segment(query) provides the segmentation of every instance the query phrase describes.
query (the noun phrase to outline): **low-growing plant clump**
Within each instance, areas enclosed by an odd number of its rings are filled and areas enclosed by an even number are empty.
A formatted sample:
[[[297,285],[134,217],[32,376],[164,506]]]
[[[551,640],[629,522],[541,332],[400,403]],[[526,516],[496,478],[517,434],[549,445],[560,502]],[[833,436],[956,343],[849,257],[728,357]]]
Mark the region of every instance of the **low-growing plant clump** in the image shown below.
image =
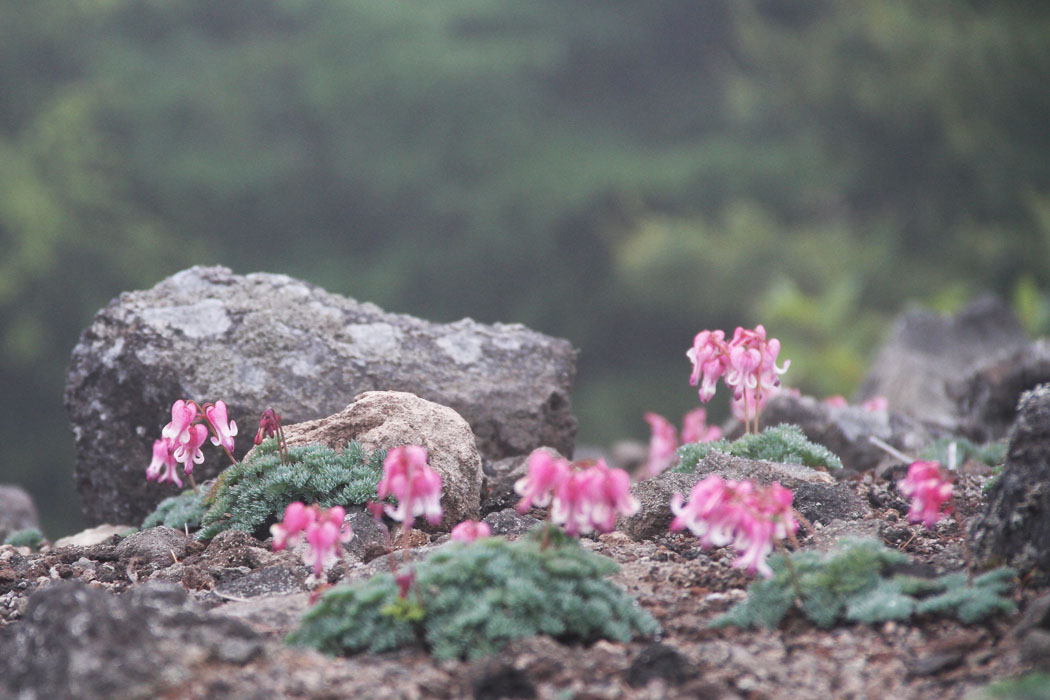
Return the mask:
[[[280,515],[291,502],[318,503],[321,507],[362,505],[374,498],[381,476],[385,451],[379,450],[368,456],[357,442],[351,441],[341,453],[321,444],[286,447],[287,464],[282,463],[282,455],[278,440],[271,438],[260,443],[250,458],[226,469],[218,479],[208,508],[202,517],[198,539],[210,539],[224,530],[235,529],[251,532],[259,531],[270,520]]]
[[[468,544],[454,543],[435,552],[414,566],[414,590],[405,596],[393,574],[380,574],[360,584],[337,587],[327,592],[305,615],[301,627],[289,637],[289,643],[313,647],[331,655],[386,651],[420,641],[438,658],[475,658],[495,652],[511,640],[543,633],[568,642],[589,642],[600,639],[627,641],[634,637],[652,635],[658,631],[658,623],[629,596],[606,578],[618,569],[614,561],[588,551],[558,529],[546,525],[512,543],[500,538],[483,538]]]
[[[34,550],[38,548],[46,539],[42,532],[36,528],[28,528],[17,530],[8,534],[2,544],[23,547],[29,547]]]
[[[168,527],[181,530],[197,530],[208,507],[205,503],[206,493],[188,489],[177,495],[167,498],[161,501],[150,515],[146,517],[141,526],[142,530],[162,525]]]
[[[953,616],[968,625],[995,614],[1013,612],[1016,606],[1006,595],[1017,572],[1008,568],[994,569],[970,581],[967,573],[954,573],[931,579],[896,571],[911,562],[907,555],[887,548],[873,540],[844,540],[836,549],[826,554],[806,551],[786,555],[778,553],[769,557],[768,562],[773,572],[772,577],[755,581],[748,589],[748,597],[711,623],[715,627],[736,626],[744,628],[755,626],[776,628],[792,608],[797,608],[819,627],[830,627],[840,621],[871,623],[908,619],[915,615]]]
[[[678,464],[672,471],[682,473],[693,473],[700,462],[712,451],[745,458],[833,469],[842,468],[841,460],[826,447],[808,440],[800,427],[790,424],[781,424],[756,434],[747,434],[732,442],[724,439],[713,441],[686,444],[678,449]]]

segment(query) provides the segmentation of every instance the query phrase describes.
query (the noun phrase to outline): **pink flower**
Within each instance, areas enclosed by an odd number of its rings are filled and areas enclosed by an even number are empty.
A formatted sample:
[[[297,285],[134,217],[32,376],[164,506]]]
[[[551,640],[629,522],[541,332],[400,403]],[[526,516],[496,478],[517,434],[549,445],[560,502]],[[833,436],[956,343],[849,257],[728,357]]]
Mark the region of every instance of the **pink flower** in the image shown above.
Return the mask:
[[[848,401],[843,395],[832,395],[823,399],[823,403],[831,407],[839,408],[848,406]]]
[[[561,525],[571,537],[592,532],[594,528],[591,518],[592,505],[598,498],[598,486],[593,473],[588,469],[581,470],[575,469],[556,486],[550,509],[550,520],[556,524]]]
[[[162,436],[169,439],[174,443],[186,443],[191,439],[190,432],[190,426],[198,418],[198,406],[192,401],[185,401],[180,399],[174,402],[171,411],[172,420],[162,430]]]
[[[707,403],[715,394],[717,381],[724,373],[727,366],[728,357],[724,331],[719,330],[713,331],[705,330],[697,334],[694,339],[693,347],[686,352],[687,356],[693,364],[693,369],[690,378],[690,385],[695,386],[700,385],[699,393],[700,399],[703,403]]]
[[[733,338],[728,345],[729,351],[728,369],[725,376],[725,383],[734,389],[734,399],[742,404],[745,423],[750,417],[759,415],[767,400],[779,391],[780,384],[779,375],[787,371],[791,361],[786,361],[783,367],[776,367],[776,360],[780,350],[780,342],[776,339],[766,339],[766,331],[760,323],[753,331],[739,327],[735,330]]]
[[[204,425],[196,424],[188,427],[186,433],[189,437],[174,448],[173,455],[176,461],[183,464],[185,474],[192,474],[193,464],[201,464],[205,459],[201,447],[206,441],[208,436],[208,430]]]
[[[649,447],[649,458],[646,470],[648,476],[655,476],[667,470],[673,464],[675,457],[675,452],[678,446],[677,432],[673,424],[663,417],[652,412],[647,412],[644,417],[651,427],[651,437]]]
[[[681,436],[683,444],[699,442],[709,442],[721,439],[723,435],[721,428],[717,426],[707,426],[706,421],[706,410],[701,407],[686,414],[683,418]]]
[[[793,535],[799,528],[791,506],[793,498],[791,491],[775,483],[765,488],[758,488],[750,481],[723,480],[719,475],[711,475],[696,484],[691,492],[689,504],[684,504],[680,493],[672,496],[671,509],[675,516],[669,528],[676,531],[687,527],[700,538],[702,547],[733,545],[739,556],[732,566],[768,577],[772,575],[772,571],[765,560],[777,540]]]
[[[428,457],[426,449],[420,446],[401,446],[389,451],[384,461],[384,474],[377,488],[377,496],[381,500],[392,494],[398,501],[396,508],[389,504],[385,506],[385,513],[390,517],[404,523],[406,528],[411,528],[415,516],[424,515],[429,522],[435,525],[441,521],[442,511],[440,503],[441,491],[441,476],[427,464]]]
[[[220,400],[213,405],[206,405],[204,413],[217,434],[211,438],[212,444],[217,446],[221,444],[225,449],[232,453],[235,446],[234,437],[238,432],[236,423],[228,420],[227,405]]]
[[[861,405],[864,410],[872,412],[884,411],[888,410],[888,399],[884,396],[875,396],[863,402]]]
[[[630,493],[630,477],[623,469],[610,469],[603,459],[599,459],[588,471],[592,472],[594,495],[591,505],[590,522],[594,529],[601,533],[610,532],[615,529],[617,514],[628,516],[634,515],[640,508],[640,502]]]
[[[165,437],[155,441],[152,448],[153,454],[152,460],[147,469],[147,480],[151,481],[156,480],[159,484],[169,480],[181,488],[182,483],[176,472],[176,461],[173,454],[173,447],[171,441]]]
[[[910,465],[907,476],[896,484],[901,494],[910,499],[909,522],[922,522],[927,528],[931,528],[951,510],[940,510],[952,497],[953,488],[950,477],[942,471],[938,461],[916,461]]]
[[[353,531],[345,522],[345,510],[339,505],[323,511],[317,503],[307,508],[302,502],[293,502],[287,506],[283,521],[271,527],[274,552],[298,544],[300,537],[304,535],[309,548],[303,553],[304,564],[312,566],[314,575],[319,578],[325,570],[340,560],[340,544],[349,541],[353,536]]]
[[[472,542],[480,538],[484,538],[491,535],[491,527],[486,523],[467,520],[456,525],[451,531],[451,539],[455,541],[465,542]]]
[[[281,419],[280,415],[275,412],[273,408],[268,408],[262,413],[258,430],[254,440],[254,444],[258,445],[262,443],[265,438],[274,436],[279,431]]]
[[[517,481],[514,486],[514,490],[522,497],[516,507],[518,511],[523,513],[533,506],[544,507],[550,504],[555,489],[568,475],[571,470],[568,460],[555,457],[545,450],[536,448],[529,456],[527,462],[527,475]]]

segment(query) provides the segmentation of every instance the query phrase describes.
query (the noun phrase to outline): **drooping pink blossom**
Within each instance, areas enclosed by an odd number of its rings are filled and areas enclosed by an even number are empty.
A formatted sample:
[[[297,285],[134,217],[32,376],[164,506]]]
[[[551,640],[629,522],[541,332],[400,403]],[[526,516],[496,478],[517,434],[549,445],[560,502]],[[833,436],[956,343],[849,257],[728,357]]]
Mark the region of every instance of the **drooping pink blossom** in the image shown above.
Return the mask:
[[[555,490],[560,482],[567,477],[571,469],[568,461],[560,457],[556,457],[546,450],[536,449],[529,456],[527,462],[527,475],[516,481],[514,487],[515,492],[522,497],[516,506],[517,510],[523,513],[527,511],[532,507],[545,507],[550,504]]]
[[[777,484],[766,487],[757,487],[750,481],[723,480],[719,475],[711,475],[694,485],[688,504],[684,503],[681,494],[672,496],[671,509],[675,516],[670,526],[671,531],[687,528],[700,539],[702,547],[733,545],[738,555],[732,566],[768,577],[773,574],[766,561],[777,540],[794,535],[798,527],[791,505],[794,496],[791,491]]]
[[[152,452],[152,460],[147,469],[147,480],[162,483],[169,480],[175,483],[178,487],[182,488],[182,482],[177,473],[176,466],[178,464],[173,455],[174,448],[169,438],[162,438],[154,441]]]
[[[185,434],[189,436],[187,440],[178,444],[173,451],[173,455],[176,461],[183,464],[185,474],[192,474],[193,464],[201,464],[205,459],[201,447],[206,441],[208,436],[208,431],[206,427],[198,423],[188,427]]]
[[[861,405],[864,410],[871,412],[888,411],[888,401],[886,397],[879,395],[871,398],[863,402]]]
[[[897,482],[898,492],[910,499],[909,522],[913,523],[922,522],[927,528],[931,528],[941,519],[947,515],[950,509],[941,510],[952,498],[953,486],[950,477],[942,470],[939,461],[916,461],[910,465],[907,476]]]
[[[265,438],[275,436],[280,429],[281,417],[277,414],[273,408],[267,408],[261,415],[259,427],[256,435],[254,439],[254,444],[258,445],[262,443]]]
[[[186,443],[191,439],[190,428],[193,423],[198,417],[199,413],[197,405],[192,401],[187,401],[180,399],[172,404],[171,413],[172,419],[162,430],[162,436],[169,439],[174,443]]]
[[[764,326],[759,324],[753,330],[737,327],[732,340],[728,344],[729,360],[724,382],[734,390],[734,398],[743,410],[745,423],[759,414],[767,401],[779,391],[780,385],[779,375],[787,371],[791,361],[785,361],[783,367],[777,367],[776,362],[780,349],[780,343],[776,338],[767,340]]]
[[[491,536],[491,528],[488,523],[469,520],[465,520],[456,525],[451,531],[451,540],[467,543],[475,541],[477,539]]]
[[[831,395],[823,398],[823,403],[831,407],[838,408],[847,407],[849,404],[847,399],[841,395]]]
[[[234,437],[238,434],[236,422],[229,420],[226,404],[220,400],[206,406],[204,410],[205,415],[217,434],[211,437],[212,445],[221,445],[228,451],[232,453],[235,447]]]
[[[415,517],[422,515],[432,524],[439,523],[443,514],[440,503],[441,491],[441,476],[427,464],[428,456],[426,449],[420,446],[410,445],[395,448],[389,451],[384,461],[384,471],[383,476],[377,487],[377,495],[380,500],[392,495],[398,500],[396,507],[389,504],[385,505],[385,513],[391,518],[403,522],[406,528],[411,528]]]
[[[702,442],[711,442],[721,439],[723,435],[721,428],[717,426],[708,426],[706,409],[699,407],[687,413],[683,416],[681,435],[683,444]]]
[[[685,353],[694,366],[690,378],[690,385],[695,386],[699,385],[699,394],[701,402],[706,403],[715,395],[717,381],[726,371],[728,360],[728,351],[725,341],[724,331],[718,330],[713,331],[703,330],[695,336],[693,346]]]
[[[340,544],[349,541],[353,536],[353,532],[349,525],[345,523],[345,510],[340,506],[335,506],[323,511],[317,503],[308,507],[300,502],[293,502],[287,506],[282,522],[271,526],[271,532],[273,536],[273,549],[277,551],[289,546],[297,545],[301,537],[305,537],[308,546],[303,555],[304,564],[312,566],[314,575],[319,578],[325,570],[340,560]]]
[[[678,446],[677,432],[674,425],[661,415],[649,411],[644,417],[651,427],[651,436],[649,446],[649,457],[646,469],[647,476],[655,476],[669,469],[675,460],[676,450]]]
[[[606,533],[615,529],[617,515],[632,516],[640,509],[640,503],[630,492],[630,477],[625,470],[609,468],[604,459],[600,459],[589,470],[592,475],[594,493],[589,516],[591,526],[599,532]]]
[[[574,469],[556,486],[550,509],[550,520],[563,527],[566,533],[572,536],[593,532],[594,528],[590,517],[594,502],[598,499],[598,488],[594,473],[587,469]]]

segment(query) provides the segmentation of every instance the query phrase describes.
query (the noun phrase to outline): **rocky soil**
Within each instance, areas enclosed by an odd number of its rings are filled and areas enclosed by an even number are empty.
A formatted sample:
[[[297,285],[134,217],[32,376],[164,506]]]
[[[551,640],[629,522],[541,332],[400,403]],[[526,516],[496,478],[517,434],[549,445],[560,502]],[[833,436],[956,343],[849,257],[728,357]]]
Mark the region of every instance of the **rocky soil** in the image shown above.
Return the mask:
[[[706,624],[744,596],[749,577],[731,566],[730,550],[702,551],[689,533],[662,533],[638,542],[619,531],[583,542],[585,546],[617,561],[622,568],[615,578],[662,624],[663,636],[624,644],[604,641],[583,648],[543,637],[520,639],[494,657],[475,662],[434,660],[421,649],[335,659],[281,643],[310,602],[311,581],[296,552],[270,552],[268,543],[239,532],[227,532],[204,544],[171,529],[156,528],[128,537],[114,536],[95,546],[45,548],[38,553],[10,546],[0,547],[0,674],[15,698],[63,697],[63,688],[77,687],[78,697],[179,698],[736,698],[751,700],[785,698],[964,698],[990,681],[1024,672],[1039,662],[1040,651],[1025,630],[1024,613],[971,626],[939,618],[921,618],[910,624],[842,625],[826,631],[795,615],[775,630],[711,630]],[[877,479],[870,473],[845,483],[871,509],[863,519],[833,521],[802,538],[803,547],[826,547],[843,534],[869,533],[937,570],[958,570],[965,559],[958,523],[948,518],[930,532],[901,518],[907,507],[892,484],[892,473]],[[389,566],[378,537],[359,516],[354,520],[360,540],[347,551],[346,562],[329,571],[329,582],[359,579]],[[961,515],[971,519],[980,505],[986,474],[961,474],[956,482]],[[487,516],[497,532],[521,532],[535,522],[512,511],[497,511]],[[412,531],[409,539],[419,553],[441,546],[448,536]],[[1047,591],[1021,582],[1016,597],[1022,612]]]

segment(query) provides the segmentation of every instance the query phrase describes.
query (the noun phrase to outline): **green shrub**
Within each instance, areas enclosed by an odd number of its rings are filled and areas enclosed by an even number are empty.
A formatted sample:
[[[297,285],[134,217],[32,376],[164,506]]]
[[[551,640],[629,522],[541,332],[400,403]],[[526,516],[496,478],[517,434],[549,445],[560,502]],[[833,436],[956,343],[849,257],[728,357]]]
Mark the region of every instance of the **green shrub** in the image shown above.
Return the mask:
[[[3,544],[23,547],[29,547],[35,550],[46,538],[39,529],[32,527],[14,531],[8,534],[3,543]]]
[[[844,540],[836,549],[824,555],[814,552],[796,552],[791,555],[789,568],[785,555],[777,553],[768,559],[774,573],[771,578],[756,580],[749,588],[748,597],[711,623],[713,627],[737,626],[745,628],[753,626],[776,628],[795,604],[817,626],[830,627],[840,620],[869,623],[908,619],[915,614],[953,615],[968,625],[992,614],[1013,612],[1016,606],[1005,596],[1016,571],[1006,568],[995,569],[970,581],[964,572],[931,579],[892,573],[893,568],[908,561],[907,555],[887,548],[873,540]]]
[[[376,496],[376,489],[381,476],[385,451],[378,450],[367,457],[358,443],[350,442],[341,453],[320,444],[288,447],[289,464],[282,464],[275,439],[271,438],[263,442],[251,457],[225,470],[220,476],[214,489],[214,497],[202,518],[198,539],[209,539],[230,528],[266,535],[261,529],[269,520],[280,517],[288,504],[295,501],[318,503],[323,507],[363,504]]]
[[[969,696],[969,700],[1050,700],[1050,673],[1043,671],[1034,671],[1017,677],[997,681]]]
[[[205,503],[206,492],[202,491],[197,494],[191,489],[161,501],[153,512],[143,522],[141,528],[143,530],[161,525],[180,530],[185,528],[196,530],[199,526],[207,507]]]
[[[416,566],[416,578],[423,605],[421,620],[401,613],[397,584],[391,574],[380,574],[363,583],[338,587],[325,594],[304,616],[301,627],[288,638],[290,643],[313,647],[330,654],[385,651],[420,639],[437,658],[475,658],[495,652],[510,640],[543,633],[568,642],[588,642],[603,638],[627,641],[637,634],[650,636],[658,631],[658,623],[627,594],[605,578],[618,569],[614,561],[583,549],[577,541],[554,529],[547,549],[541,549],[542,527],[511,544],[502,538],[485,538],[469,544],[452,543],[430,554]]]
[[[712,450],[739,457],[783,463],[801,464],[806,466],[838,469],[842,467],[840,459],[823,445],[809,441],[798,426],[790,424],[781,424],[756,434],[745,435],[732,442],[723,439],[711,442],[686,444],[677,450],[678,464],[672,471],[691,474],[699,464]]]

